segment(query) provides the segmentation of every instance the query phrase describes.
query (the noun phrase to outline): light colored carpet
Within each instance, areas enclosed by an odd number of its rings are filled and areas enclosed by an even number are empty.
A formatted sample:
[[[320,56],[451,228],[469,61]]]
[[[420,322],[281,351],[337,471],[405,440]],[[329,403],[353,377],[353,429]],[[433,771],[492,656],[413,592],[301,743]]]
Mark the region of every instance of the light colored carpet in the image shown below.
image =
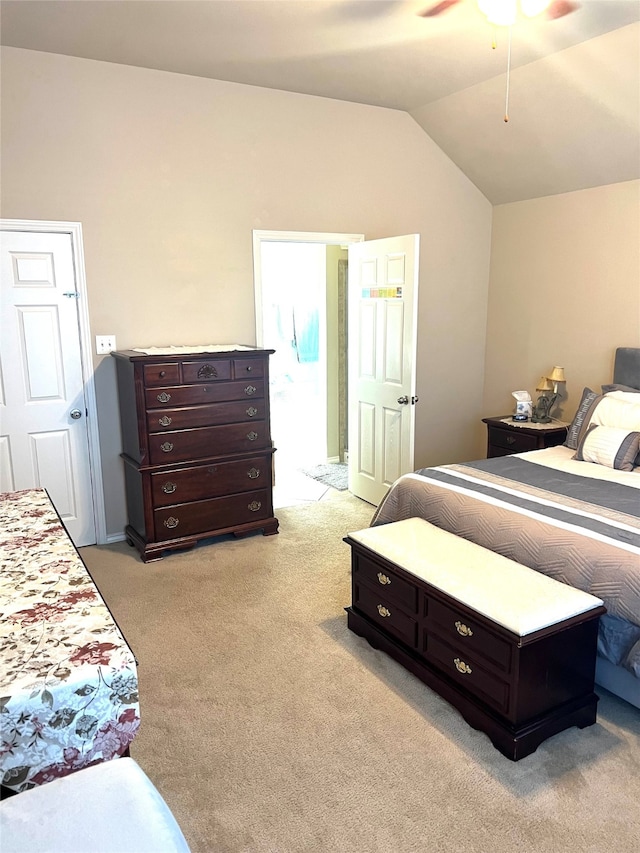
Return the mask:
[[[131,753],[163,794],[195,853],[297,853],[321,851],[365,853],[569,853],[636,853],[640,847],[640,712],[606,692],[600,701],[598,724],[583,730],[571,729],[543,743],[534,754],[514,764],[501,756],[482,733],[472,730],[453,709],[400,666],[347,630],[343,607],[350,602],[350,553],[342,538],[347,532],[367,526],[374,509],[346,492],[329,500],[279,511],[281,534],[222,540],[145,565],[127,545],[83,548],[82,555],[139,659],[142,726]]]

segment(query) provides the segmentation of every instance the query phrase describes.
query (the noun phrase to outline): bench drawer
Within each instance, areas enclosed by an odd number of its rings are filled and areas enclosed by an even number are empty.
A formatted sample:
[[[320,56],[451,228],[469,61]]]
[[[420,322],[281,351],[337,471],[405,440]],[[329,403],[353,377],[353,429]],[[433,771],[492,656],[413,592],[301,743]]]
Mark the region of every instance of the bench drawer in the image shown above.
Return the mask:
[[[429,634],[427,638],[426,649],[426,657],[456,682],[464,686],[466,690],[502,713],[506,715],[509,705],[509,684],[495,677],[480,665],[473,657],[464,655],[460,650],[440,641],[437,637]]]
[[[418,625],[416,620],[406,613],[395,603],[385,596],[381,587],[381,594],[364,584],[354,582],[353,589],[353,597],[354,605],[376,623],[395,636],[408,646],[412,648],[417,648],[418,634]]]
[[[476,659],[481,658],[505,673],[510,673],[512,666],[512,643],[498,636],[480,624],[474,617],[453,606],[449,606],[431,597],[428,606],[428,621],[429,631],[439,634],[443,639],[460,651],[460,653],[473,655]]]
[[[398,604],[406,611],[413,614],[417,613],[418,601],[418,593],[416,587],[391,569],[383,562],[378,562],[360,554],[357,559],[354,570],[356,581],[365,583],[373,589],[377,590],[376,594],[384,596],[388,600]]]

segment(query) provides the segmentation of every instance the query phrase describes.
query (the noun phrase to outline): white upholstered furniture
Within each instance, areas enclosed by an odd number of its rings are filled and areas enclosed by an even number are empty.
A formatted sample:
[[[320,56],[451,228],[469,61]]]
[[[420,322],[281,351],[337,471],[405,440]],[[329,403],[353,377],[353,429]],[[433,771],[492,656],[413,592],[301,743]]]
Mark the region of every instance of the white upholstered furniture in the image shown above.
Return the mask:
[[[0,845],[3,853],[114,853],[188,853],[189,847],[177,823],[162,797],[136,762],[130,758],[120,758],[93,766],[0,801]]]

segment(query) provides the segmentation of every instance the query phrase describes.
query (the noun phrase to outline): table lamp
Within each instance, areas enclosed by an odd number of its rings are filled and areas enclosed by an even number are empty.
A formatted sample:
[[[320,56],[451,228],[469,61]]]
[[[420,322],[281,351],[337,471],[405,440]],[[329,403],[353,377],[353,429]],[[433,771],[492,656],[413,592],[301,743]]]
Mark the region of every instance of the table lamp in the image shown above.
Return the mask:
[[[564,368],[559,366],[554,366],[549,376],[542,376],[539,381],[536,390],[540,393],[530,421],[536,423],[548,423],[552,421],[550,412],[558,397],[558,384],[566,381],[564,375]],[[552,390],[553,394],[549,395]]]

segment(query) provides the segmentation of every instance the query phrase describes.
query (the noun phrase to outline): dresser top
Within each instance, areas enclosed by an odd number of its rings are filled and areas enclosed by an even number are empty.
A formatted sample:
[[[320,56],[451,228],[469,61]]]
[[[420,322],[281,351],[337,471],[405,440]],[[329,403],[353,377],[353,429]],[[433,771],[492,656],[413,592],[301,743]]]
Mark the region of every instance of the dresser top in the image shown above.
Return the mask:
[[[232,343],[233,344],[212,344],[158,347],[154,346],[115,351],[110,354],[118,358],[125,358],[129,360],[157,358],[167,361],[181,360],[206,356],[232,355],[239,352],[244,356],[271,354],[275,351],[252,346]]]
[[[598,598],[560,582],[433,525],[420,517],[368,528],[348,534],[348,539],[359,543],[394,564],[519,636],[524,636],[601,606],[603,602]]]

